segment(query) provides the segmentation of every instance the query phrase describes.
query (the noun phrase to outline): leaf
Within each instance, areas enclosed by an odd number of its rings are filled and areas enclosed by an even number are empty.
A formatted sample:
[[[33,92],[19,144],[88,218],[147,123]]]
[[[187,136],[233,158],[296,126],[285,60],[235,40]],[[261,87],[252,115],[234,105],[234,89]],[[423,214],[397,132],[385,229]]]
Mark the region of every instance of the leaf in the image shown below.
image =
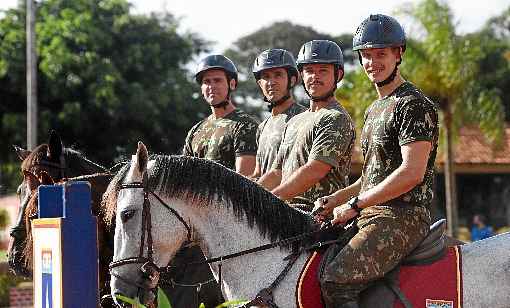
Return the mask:
[[[129,304],[134,305],[134,307],[139,308],[147,308],[146,306],[141,304],[138,300],[132,299],[122,295],[115,295],[116,298],[120,300]]]
[[[170,303],[168,298],[162,289],[158,287],[158,297],[157,295],[158,301],[158,308],[170,308],[172,307]]]
[[[214,308],[225,308],[236,307],[248,303],[248,301],[244,300],[233,300],[222,303]],[[200,308],[202,308],[201,306]]]

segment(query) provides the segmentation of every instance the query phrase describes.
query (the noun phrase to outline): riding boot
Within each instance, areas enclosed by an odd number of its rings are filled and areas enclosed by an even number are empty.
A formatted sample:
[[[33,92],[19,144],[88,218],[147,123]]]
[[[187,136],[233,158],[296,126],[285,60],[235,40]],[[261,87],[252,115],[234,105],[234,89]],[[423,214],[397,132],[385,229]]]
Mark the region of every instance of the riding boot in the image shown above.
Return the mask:
[[[330,282],[322,282],[321,285],[322,297],[325,308],[358,308],[358,305],[356,301],[353,301],[352,296],[349,296],[342,292],[341,288],[338,284]]]

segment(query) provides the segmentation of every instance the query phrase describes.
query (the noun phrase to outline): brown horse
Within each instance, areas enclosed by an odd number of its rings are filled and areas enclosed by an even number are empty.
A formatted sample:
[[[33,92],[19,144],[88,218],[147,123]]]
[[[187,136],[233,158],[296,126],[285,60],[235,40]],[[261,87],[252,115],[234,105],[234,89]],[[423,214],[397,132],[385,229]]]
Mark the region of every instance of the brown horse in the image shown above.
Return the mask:
[[[58,134],[52,131],[48,144],[41,144],[32,151],[28,151],[15,146],[18,157],[22,160],[21,169],[23,180],[18,189],[18,193],[20,200],[20,206],[16,223],[11,229],[11,237],[8,250],[8,260],[11,270],[17,275],[28,277],[32,276],[32,241],[30,225],[30,220],[37,217],[37,188],[41,185],[49,185],[68,180],[80,180],[87,181],[91,184],[92,202],[92,211],[98,218],[99,269],[100,295],[109,294],[109,285],[108,264],[112,261],[113,249],[113,230],[107,229],[107,223],[103,220],[104,215],[100,209],[102,196],[112,178],[107,169],[91,161],[75,150],[64,147]]]

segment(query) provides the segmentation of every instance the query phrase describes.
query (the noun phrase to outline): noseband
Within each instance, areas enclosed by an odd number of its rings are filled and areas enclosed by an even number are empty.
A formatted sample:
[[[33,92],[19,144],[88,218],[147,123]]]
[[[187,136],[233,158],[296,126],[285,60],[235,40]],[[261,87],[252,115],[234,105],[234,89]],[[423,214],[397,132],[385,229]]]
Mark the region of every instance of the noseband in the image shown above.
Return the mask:
[[[142,213],[142,228],[141,241],[138,257],[131,257],[111,262],[109,266],[110,274],[130,284],[134,284],[133,282],[126,279],[113,272],[114,268],[130,264],[143,264],[141,270],[145,276],[151,280],[151,281],[155,279],[163,269],[159,267],[154,263],[153,254],[153,242],[151,228],[152,228],[151,213],[151,205],[149,195],[153,196],[168,210],[181,222],[186,229],[187,233],[187,242],[191,242],[191,228],[180,214],[163,201],[154,191],[150,190],[148,186],[148,179],[146,171],[143,175],[143,182],[134,182],[123,184],[122,183],[119,190],[126,189],[143,189],[143,193],[144,197]],[[145,235],[147,232],[147,257],[144,257]],[[146,289],[148,288],[135,283],[140,288]]]

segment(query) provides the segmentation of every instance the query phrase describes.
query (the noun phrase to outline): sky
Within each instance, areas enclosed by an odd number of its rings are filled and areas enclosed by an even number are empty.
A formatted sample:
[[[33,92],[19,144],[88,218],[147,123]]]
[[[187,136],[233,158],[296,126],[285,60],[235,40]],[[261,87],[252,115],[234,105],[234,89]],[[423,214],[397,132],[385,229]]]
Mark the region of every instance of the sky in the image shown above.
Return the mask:
[[[406,4],[411,4],[419,2],[418,0],[407,1],[397,0],[360,0],[348,1],[344,0],[300,1],[283,0],[273,1],[248,1],[218,0],[212,1],[190,0],[130,0],[136,13],[146,13],[166,10],[181,19],[179,31],[191,31],[199,34],[208,40],[216,42],[211,51],[220,53],[226,49],[236,40],[276,21],[288,20],[294,23],[312,27],[317,31],[335,35],[354,32],[358,24],[372,13],[392,14],[397,9]],[[461,34],[475,31],[481,27],[488,18],[501,14],[503,10],[510,6],[510,0],[439,0],[446,1],[452,10],[455,21]],[[13,7],[21,0],[0,0],[0,9]],[[401,20],[408,35],[413,35],[413,26]]]

